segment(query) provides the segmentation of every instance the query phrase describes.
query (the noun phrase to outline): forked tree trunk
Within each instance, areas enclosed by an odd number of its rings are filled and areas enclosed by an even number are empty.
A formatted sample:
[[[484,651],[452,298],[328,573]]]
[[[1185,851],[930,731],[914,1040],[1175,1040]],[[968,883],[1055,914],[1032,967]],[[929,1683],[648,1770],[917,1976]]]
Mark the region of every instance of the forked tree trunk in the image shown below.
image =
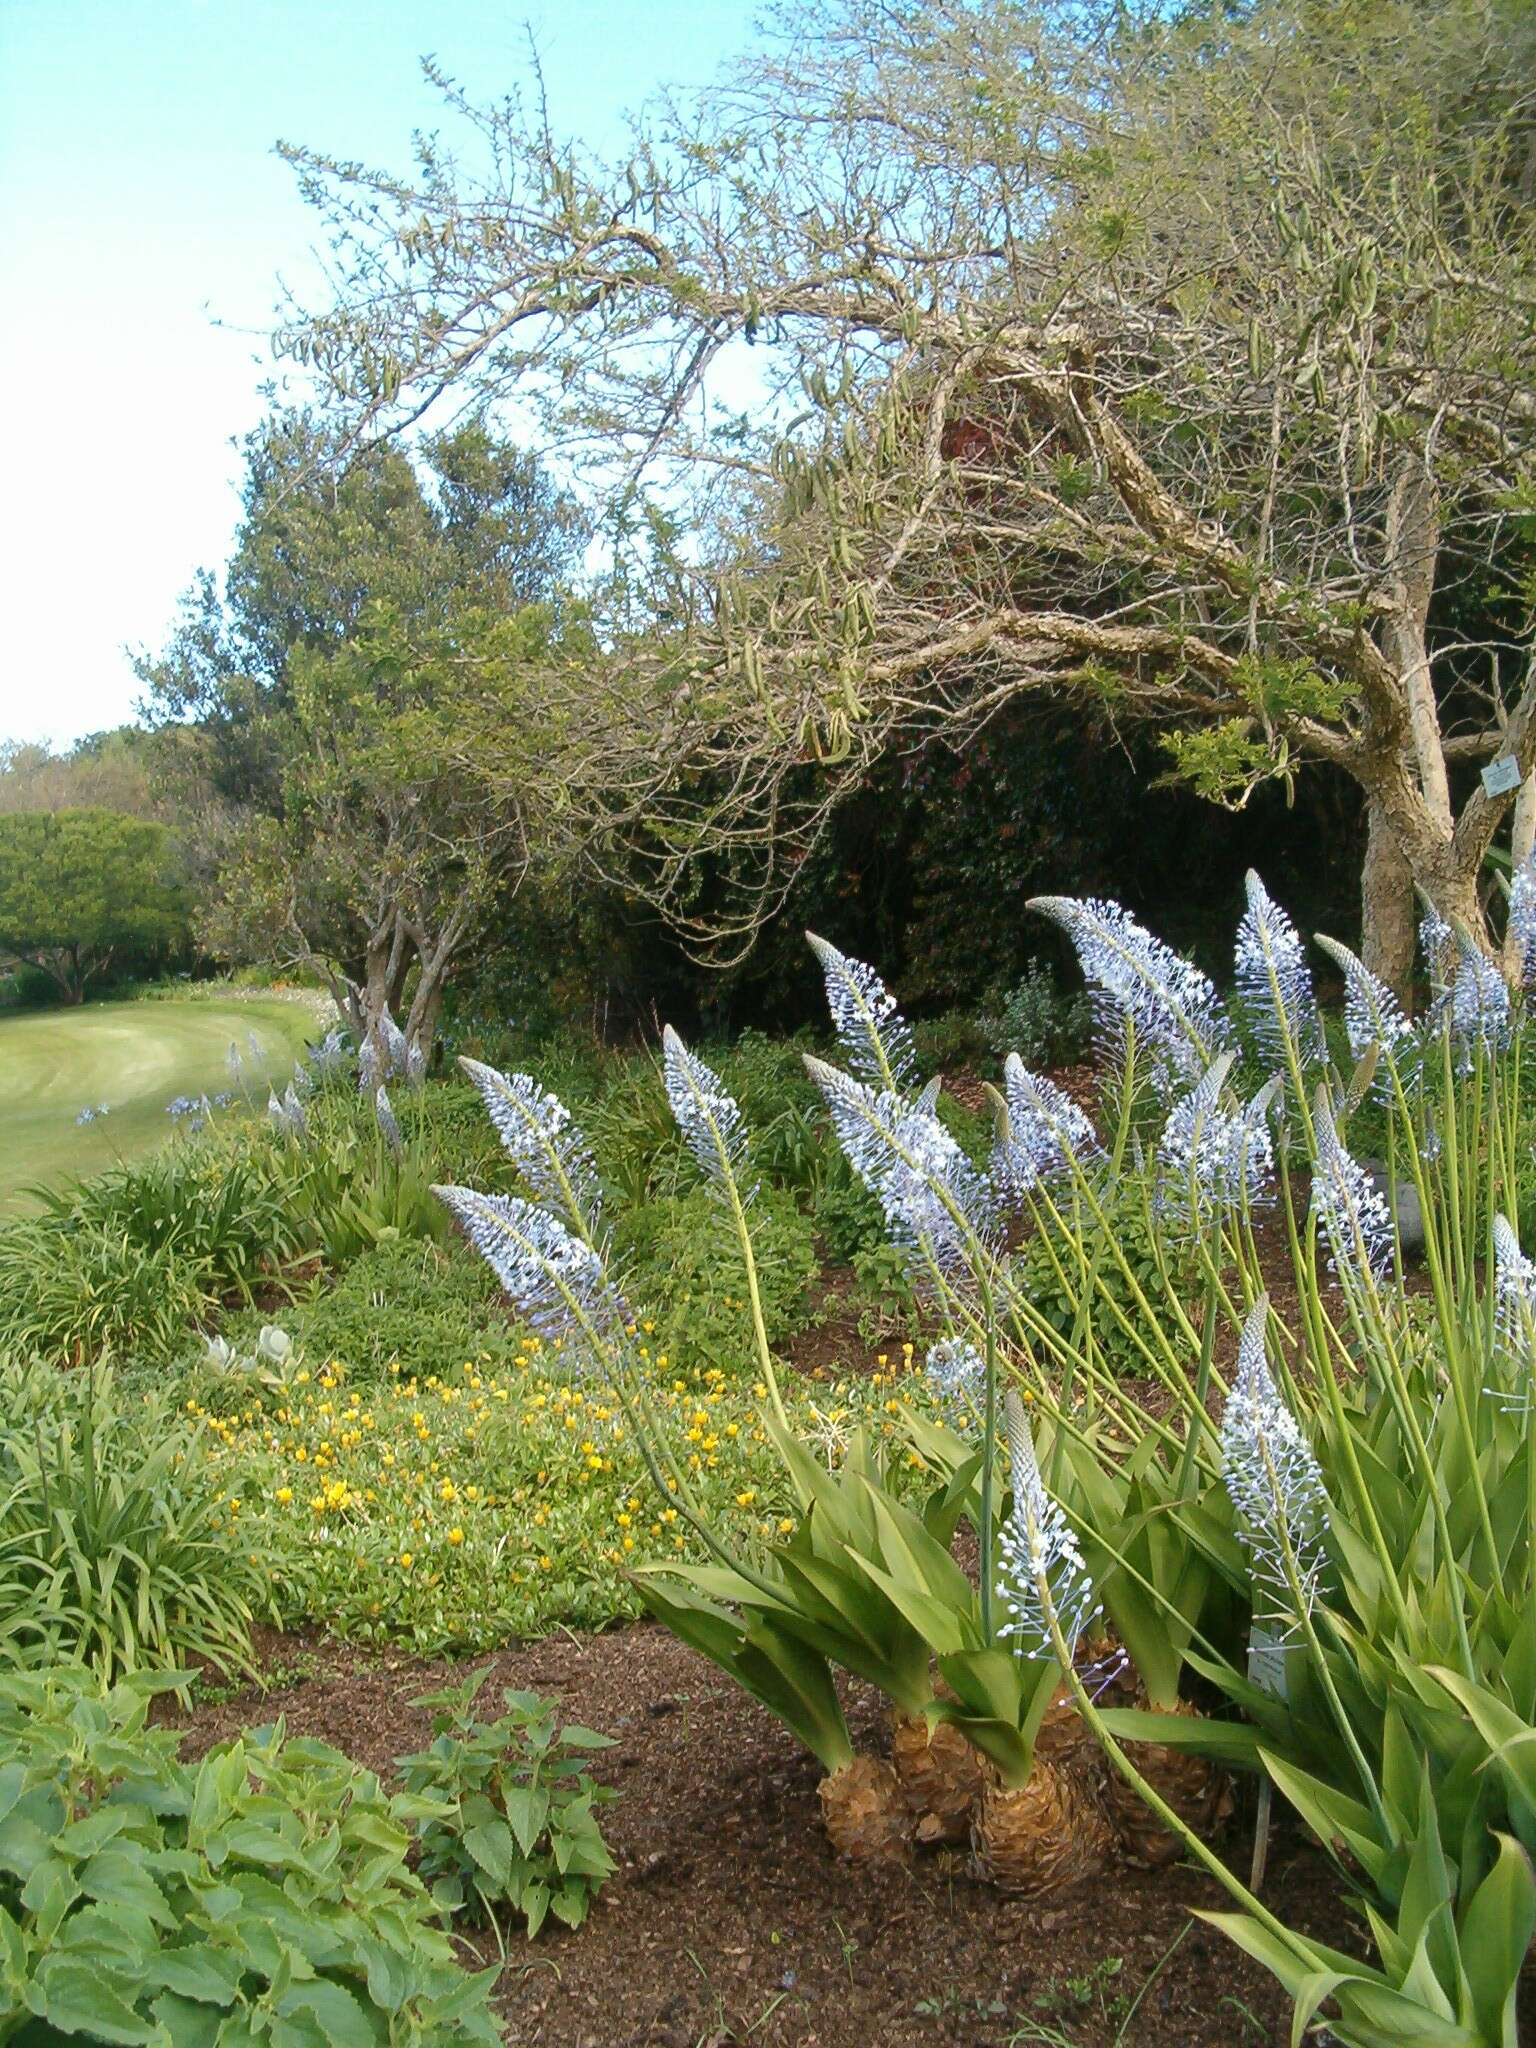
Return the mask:
[[[1372,800],[1368,805],[1367,843],[1362,872],[1362,956],[1367,967],[1405,1001],[1409,1001],[1416,948],[1417,923],[1413,875],[1381,804]]]

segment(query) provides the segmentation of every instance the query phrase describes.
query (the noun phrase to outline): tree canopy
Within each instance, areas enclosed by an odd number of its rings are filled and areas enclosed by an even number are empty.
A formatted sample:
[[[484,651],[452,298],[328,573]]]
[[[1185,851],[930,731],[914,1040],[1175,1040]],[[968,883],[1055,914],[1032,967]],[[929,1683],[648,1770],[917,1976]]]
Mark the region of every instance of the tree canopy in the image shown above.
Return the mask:
[[[1353,777],[1369,812],[1366,937],[1375,963],[1399,980],[1412,934],[1412,883],[1489,945],[1479,871],[1514,797],[1471,772],[1497,755],[1527,787],[1522,834],[1536,826],[1536,682],[1530,621],[1536,406],[1528,377],[1536,298],[1536,18],[1521,0],[1263,0],[1239,9],[1004,4],[1004,0],[815,0],[779,14],[770,46],[711,94],[654,110],[624,161],[605,165],[551,132],[538,102],[481,105],[444,79],[464,147],[426,145],[410,177],[291,152],[337,250],[335,302],[292,315],[279,344],[318,375],[334,432],[367,446],[444,398],[542,397],[549,429],[599,463],[686,484],[694,517],[715,522],[700,593],[672,633],[614,650],[651,746],[617,717],[597,788],[655,897],[703,940],[750,932],[781,895],[835,802],[882,753],[938,732],[960,743],[1017,694],[1072,695],[1164,731],[1171,771],[1225,804],[1320,761]],[[694,875],[707,845],[732,878],[701,910]],[[755,395],[732,409],[721,396],[746,362]]]
[[[88,985],[122,955],[151,956],[186,939],[189,907],[175,871],[169,836],[163,824],[106,810],[83,809],[52,812],[14,812],[0,815],[0,951],[44,971],[68,1003],[82,1002]]]

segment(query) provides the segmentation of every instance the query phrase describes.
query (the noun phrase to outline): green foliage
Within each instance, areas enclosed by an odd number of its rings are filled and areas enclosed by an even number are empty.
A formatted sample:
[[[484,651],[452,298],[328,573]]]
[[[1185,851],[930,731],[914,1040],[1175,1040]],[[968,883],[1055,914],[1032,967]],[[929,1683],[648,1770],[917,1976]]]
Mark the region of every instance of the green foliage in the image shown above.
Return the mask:
[[[259,1155],[244,1161],[192,1146],[165,1150],[142,1164],[117,1168],[56,1193],[38,1191],[43,1213],[0,1227],[0,1344],[18,1353],[62,1359],[134,1354],[145,1359],[164,1357],[228,1298],[250,1302],[254,1289],[294,1253],[298,1237]]]
[[[106,810],[0,813],[0,953],[10,953],[48,974],[67,1003],[82,1001],[86,987],[119,953],[151,960],[186,938],[188,912],[175,877],[166,828],[152,821]]]
[[[1089,1049],[1093,1025],[1092,1005],[1084,993],[1066,994],[1043,962],[1032,962],[1021,979],[992,1003],[979,1021],[988,1047],[999,1058],[1015,1051],[1030,1070],[1053,1069],[1082,1060]]]
[[[519,1336],[506,1317],[504,1306],[483,1268],[422,1237],[385,1237],[355,1258],[338,1275],[324,1275],[282,1315],[282,1326],[300,1352],[313,1361],[345,1360],[352,1380],[367,1383],[384,1377],[391,1366],[422,1380],[469,1358],[506,1367],[519,1348]],[[228,1323],[228,1338],[242,1354],[252,1346],[264,1318],[253,1312]],[[229,1388],[229,1401],[239,1404],[244,1394],[237,1375]]]
[[[195,1768],[178,1762],[179,1735],[145,1726],[150,1698],[173,1680],[128,1679],[106,1692],[91,1675],[64,1665],[44,1676],[0,1679],[0,1776],[6,1789],[0,1827],[0,2027],[8,2040],[143,2043],[146,2048],[209,2048],[238,2041],[299,2048],[495,2048],[501,2037],[487,2006],[494,1970],[475,1978],[459,1970],[426,1888],[405,1862],[412,1827],[426,1815],[422,1802],[386,1796],[376,1777],[320,1742],[286,1740],[280,1725],[214,1748]]]
[[[670,1200],[645,1203],[624,1211],[615,1228],[615,1250],[632,1303],[655,1321],[655,1345],[684,1366],[717,1365],[751,1371],[753,1337],[739,1245],[731,1220],[711,1188],[697,1187]],[[790,1195],[767,1183],[758,1188],[750,1212],[765,1326],[770,1344],[781,1344],[804,1325],[808,1291],[818,1269],[811,1226]]]
[[[435,1803],[436,1811],[418,1824],[419,1868],[443,1910],[492,1920],[502,1904],[524,1917],[528,1938],[536,1936],[550,1913],[572,1928],[584,1922],[594,1898],[615,1867],[593,1809],[617,1795],[592,1780],[585,1763],[591,1752],[610,1745],[610,1738],[573,1724],[558,1727],[554,1703],[529,1692],[503,1688],[503,1713],[491,1721],[477,1718],[474,1705],[491,1668],[487,1666],[457,1685],[414,1702],[431,1711],[434,1739],[428,1750],[396,1760],[407,1793]]]
[[[64,1376],[51,1369],[6,1367],[0,1375],[7,1424],[0,1438],[0,1639],[10,1662],[86,1661],[109,1679],[121,1672],[178,1665],[195,1656],[226,1670],[249,1665],[249,1625],[256,1610],[273,1611],[258,1536],[236,1538],[223,1499],[203,1460],[198,1434],[156,1400],[130,1405],[105,1367]]]

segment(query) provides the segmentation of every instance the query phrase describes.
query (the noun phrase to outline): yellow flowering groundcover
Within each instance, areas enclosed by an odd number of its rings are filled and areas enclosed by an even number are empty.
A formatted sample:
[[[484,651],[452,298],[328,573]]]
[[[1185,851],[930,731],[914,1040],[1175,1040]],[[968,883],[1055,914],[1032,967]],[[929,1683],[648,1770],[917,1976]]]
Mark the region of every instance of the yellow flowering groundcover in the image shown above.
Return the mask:
[[[363,1640],[402,1640],[418,1651],[475,1650],[565,1624],[590,1627],[640,1610],[627,1579],[628,1566],[697,1549],[673,1506],[657,1494],[618,1407],[599,1384],[564,1373],[559,1355],[531,1336],[506,1363],[484,1354],[420,1378],[391,1363],[382,1378],[354,1376],[340,1359],[312,1366],[295,1357],[280,1374],[243,1376],[234,1400],[189,1397],[186,1412],[203,1426],[203,1452],[217,1477],[231,1540],[271,1565],[276,1606],[288,1624],[314,1623]],[[766,1388],[714,1367],[677,1370],[667,1355],[642,1351],[657,1412],[667,1420],[701,1501],[722,1532],[768,1540],[788,1528],[789,1490],[760,1421]],[[891,1435],[902,1401],[926,1398],[909,1346],[876,1360],[873,1370],[832,1384],[799,1380],[791,1397],[796,1427],[832,1460],[856,1425]]]

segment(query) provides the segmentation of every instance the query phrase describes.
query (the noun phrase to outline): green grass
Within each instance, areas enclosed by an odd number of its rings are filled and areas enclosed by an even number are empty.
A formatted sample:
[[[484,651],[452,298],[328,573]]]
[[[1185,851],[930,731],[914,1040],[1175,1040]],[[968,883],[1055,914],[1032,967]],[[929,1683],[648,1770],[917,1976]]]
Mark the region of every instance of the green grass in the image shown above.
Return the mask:
[[[286,1074],[303,1043],[321,1029],[318,1004],[289,998],[256,996],[119,1001],[0,1018],[0,1215],[28,1207],[18,1191],[31,1182],[57,1182],[145,1154],[173,1131],[165,1107],[177,1094],[212,1094],[231,1087],[226,1058],[233,1039],[246,1057],[245,1096],[252,1103],[265,1100],[267,1077]],[[74,1121],[81,1108],[105,1103],[110,1114],[84,1127]],[[252,1061],[247,1040],[253,1030],[264,1045],[265,1060]]]

